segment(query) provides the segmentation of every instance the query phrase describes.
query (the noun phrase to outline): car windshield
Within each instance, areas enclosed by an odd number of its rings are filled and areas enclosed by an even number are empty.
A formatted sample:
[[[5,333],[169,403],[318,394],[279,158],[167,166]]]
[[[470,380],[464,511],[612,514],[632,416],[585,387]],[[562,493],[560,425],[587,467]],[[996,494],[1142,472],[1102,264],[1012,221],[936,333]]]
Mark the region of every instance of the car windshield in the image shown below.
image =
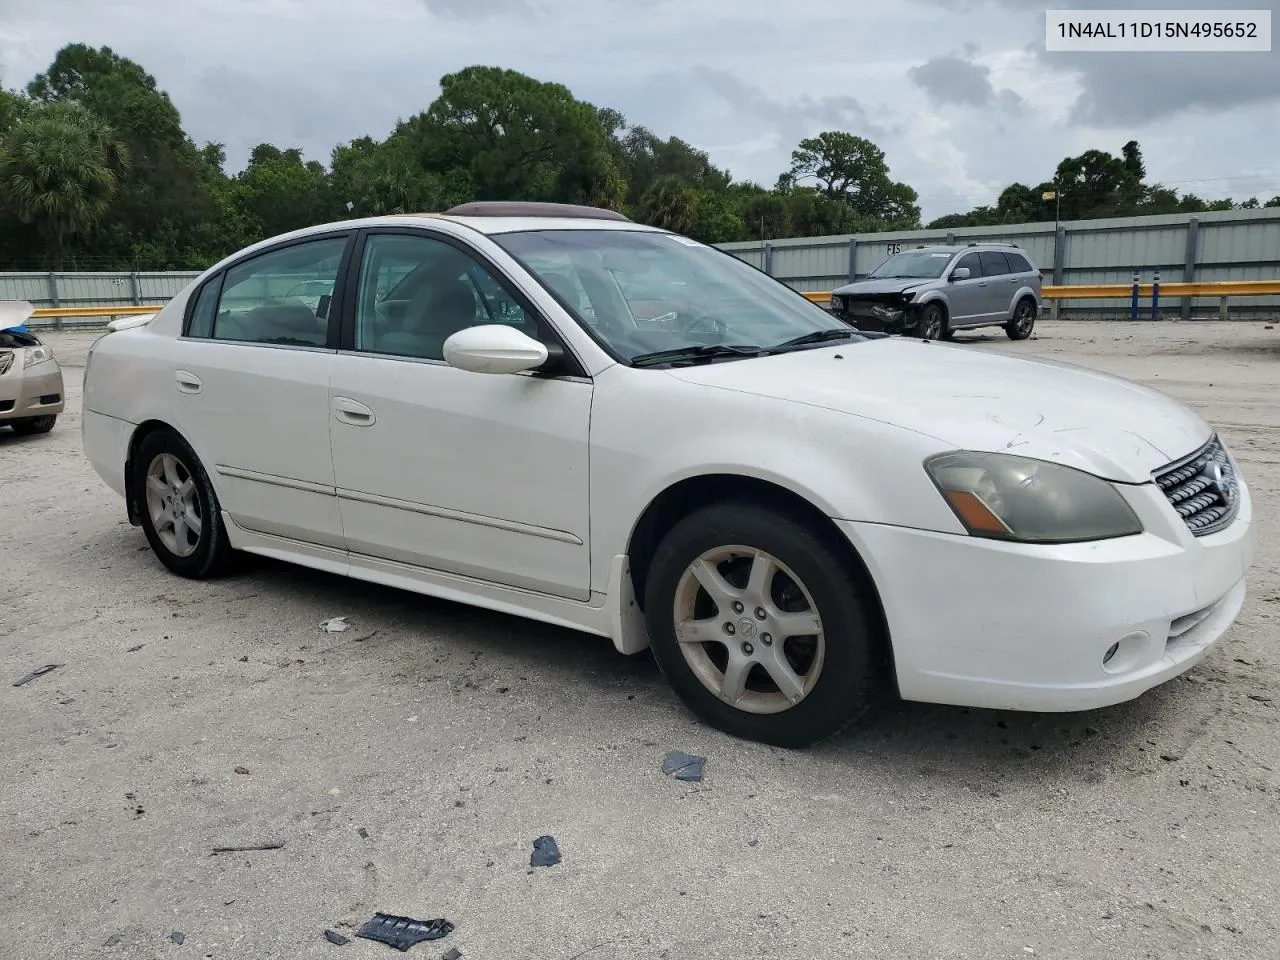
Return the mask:
[[[685,237],[662,232],[622,230],[551,229],[495,235],[491,238],[518,260],[566,305],[615,355],[628,362],[671,351],[698,350],[703,357],[744,357],[825,331],[842,331],[850,341],[862,339],[856,331],[792,290],[736,258]]]
[[[920,279],[934,279],[940,277],[953,255],[947,252],[927,251],[913,251],[894,255],[868,274],[869,279],[905,278]]]

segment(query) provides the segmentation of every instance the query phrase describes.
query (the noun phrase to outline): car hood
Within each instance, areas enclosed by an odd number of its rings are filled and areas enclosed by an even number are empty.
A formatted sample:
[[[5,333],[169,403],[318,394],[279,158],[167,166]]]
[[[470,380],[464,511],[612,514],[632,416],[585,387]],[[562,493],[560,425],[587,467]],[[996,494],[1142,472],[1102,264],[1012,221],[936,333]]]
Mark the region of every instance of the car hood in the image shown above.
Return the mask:
[[[1159,392],[1110,375],[1056,361],[1019,357],[926,341],[886,338],[771,356],[671,369],[670,374],[687,382],[815,406],[895,425],[936,439],[946,448],[1010,453],[1074,467],[1114,481],[1136,483],[1150,482],[1152,472],[1199,448],[1212,435],[1209,426],[1191,409]]]
[[[864,280],[842,286],[832,291],[832,295],[847,296],[868,295],[901,293],[936,281],[928,279],[914,278],[909,279],[895,278]]]

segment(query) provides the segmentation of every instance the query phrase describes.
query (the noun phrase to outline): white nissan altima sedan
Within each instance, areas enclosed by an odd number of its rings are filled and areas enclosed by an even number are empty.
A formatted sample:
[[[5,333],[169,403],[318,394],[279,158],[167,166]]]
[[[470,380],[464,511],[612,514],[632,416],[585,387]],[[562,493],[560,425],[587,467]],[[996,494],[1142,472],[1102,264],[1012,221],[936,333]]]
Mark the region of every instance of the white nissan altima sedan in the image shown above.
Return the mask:
[[[862,335],[757,269],[706,245],[593,208],[532,204],[468,204],[441,215],[376,217],[309,228],[252,246],[209,269],[153,318],[125,321],[95,344],[85,370],[83,437],[86,453],[170,571],[193,579],[216,575],[239,550],[599,634],[627,654],[650,648],[681,700],[702,719],[737,736],[795,747],[832,735],[884,692],[919,701],[1019,710],[1076,711],[1126,701],[1192,667],[1222,638],[1242,606],[1254,542],[1249,492],[1229,452],[1200,416],[1159,392],[1090,370],[924,341]]]

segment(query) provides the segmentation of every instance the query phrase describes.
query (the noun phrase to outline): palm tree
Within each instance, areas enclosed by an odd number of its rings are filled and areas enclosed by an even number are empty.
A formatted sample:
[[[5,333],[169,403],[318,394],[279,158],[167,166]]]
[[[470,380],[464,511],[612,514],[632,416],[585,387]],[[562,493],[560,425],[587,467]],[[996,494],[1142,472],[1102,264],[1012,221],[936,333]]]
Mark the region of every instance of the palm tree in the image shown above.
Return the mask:
[[[699,201],[698,193],[691,187],[674,176],[656,180],[646,191],[639,201],[639,216],[644,223],[683,234],[691,233],[697,221]]]
[[[0,197],[24,223],[34,224],[44,237],[55,264],[61,265],[70,237],[90,231],[108,209],[116,192],[119,176],[128,167],[128,153],[111,128],[82,108],[68,103],[48,103],[35,108],[10,129],[0,146]]]

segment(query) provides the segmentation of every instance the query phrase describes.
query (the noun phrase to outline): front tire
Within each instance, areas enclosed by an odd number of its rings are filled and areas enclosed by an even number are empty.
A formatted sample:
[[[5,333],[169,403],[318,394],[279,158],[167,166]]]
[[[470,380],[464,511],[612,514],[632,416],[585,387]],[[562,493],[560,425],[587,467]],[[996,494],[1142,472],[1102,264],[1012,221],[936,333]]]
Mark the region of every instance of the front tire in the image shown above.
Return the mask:
[[[214,577],[225,571],[230,560],[231,550],[216,494],[194,451],[175,431],[163,429],[145,436],[133,461],[133,483],[141,525],[156,556],[171,572],[187,578],[202,579]]]
[[[11,421],[10,425],[15,433],[22,436],[41,434],[50,432],[53,428],[58,415],[45,415],[40,417],[27,418]]]
[[[928,303],[920,310],[915,329],[915,335],[921,339],[934,340],[947,338],[949,329],[946,316],[941,306],[936,303]]]
[[[1028,339],[1034,329],[1036,318],[1036,305],[1029,297],[1021,300],[1015,310],[1014,316],[1005,326],[1006,335],[1012,340],[1019,341]]]
[[[883,646],[874,625],[864,585],[844,555],[806,521],[741,501],[705,506],[681,520],[665,535],[651,562],[645,589],[645,616],[655,658],[680,699],[699,719],[733,736],[788,748],[804,747],[837,734],[869,709],[880,678]]]

